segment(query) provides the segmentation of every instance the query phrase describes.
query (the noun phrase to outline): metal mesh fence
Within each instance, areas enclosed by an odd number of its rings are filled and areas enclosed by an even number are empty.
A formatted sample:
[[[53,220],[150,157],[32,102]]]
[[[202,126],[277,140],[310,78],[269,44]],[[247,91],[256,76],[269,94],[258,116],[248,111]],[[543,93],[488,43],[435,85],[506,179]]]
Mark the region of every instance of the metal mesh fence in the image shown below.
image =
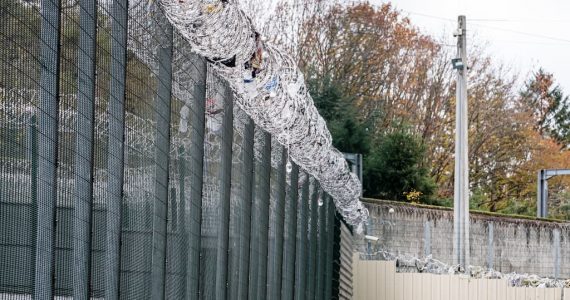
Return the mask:
[[[46,299],[70,297],[84,299],[330,299],[332,294],[334,205],[331,198],[323,194],[317,181],[288,160],[288,151],[276,139],[256,126],[250,118],[234,104],[234,96],[227,83],[218,76],[204,58],[192,53],[189,45],[168,22],[156,2],[134,2],[130,8],[127,0],[96,1],[46,0],[39,1],[3,0],[0,7],[0,299]]]

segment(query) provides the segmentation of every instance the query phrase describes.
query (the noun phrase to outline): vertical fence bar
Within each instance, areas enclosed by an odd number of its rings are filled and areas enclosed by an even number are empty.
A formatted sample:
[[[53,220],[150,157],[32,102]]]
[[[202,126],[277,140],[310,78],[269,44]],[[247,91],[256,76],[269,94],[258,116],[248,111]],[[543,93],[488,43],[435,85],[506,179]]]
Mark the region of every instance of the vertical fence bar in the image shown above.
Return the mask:
[[[334,239],[335,221],[335,206],[332,197],[329,197],[327,202],[326,223],[326,235],[327,235],[325,271],[324,294],[324,299],[332,299],[333,263]]]
[[[301,196],[299,200],[297,227],[296,257],[296,264],[295,289],[294,299],[299,300],[305,299],[306,293],[307,259],[307,223],[308,225],[306,214],[308,209],[309,187],[309,183],[310,179],[308,174],[304,174],[306,178],[301,190]]]
[[[207,70],[206,59],[195,54],[191,54],[196,68],[196,84],[193,91],[194,109],[189,110],[191,114],[190,119],[192,131],[191,136],[191,146],[190,150],[192,159],[190,165],[191,172],[190,177],[191,186],[190,195],[190,203],[186,203],[187,219],[186,224],[189,228],[188,240],[189,244],[187,264],[187,295],[188,299],[199,299],[200,258],[201,238],[202,192],[203,188],[204,150],[205,126],[205,110]]]
[[[38,183],[37,185],[38,177],[37,179],[38,171],[38,139],[37,118],[34,112],[29,117],[27,129],[27,151],[26,153],[27,159],[30,163],[30,193],[32,209],[32,214],[37,214],[37,191]],[[35,231],[32,234],[33,247],[30,252],[29,261],[32,262],[35,260],[35,244],[37,237],[37,232]],[[32,219],[32,231],[37,229],[37,219]],[[35,272],[33,264],[30,269],[30,272]]]
[[[259,182],[261,178],[259,165],[263,162],[254,161],[253,173],[254,181],[252,191],[251,221],[250,228],[250,250],[249,265],[248,292],[247,292],[249,300],[253,300],[258,295],[256,294],[257,280],[259,275],[258,270],[259,257],[258,253],[259,249],[259,238],[260,234],[259,231],[260,223],[259,202],[260,198],[258,194],[260,192],[258,187],[260,184]],[[254,137],[254,149],[258,148],[255,143],[259,143],[259,138]]]
[[[122,208],[124,170],[125,114],[126,86],[127,33],[128,0],[114,0],[111,13],[112,22],[111,41],[111,67],[110,96],[108,108],[109,121],[108,152],[108,177],[107,208],[107,229],[105,299],[110,300],[118,300],[120,295],[120,267]]]
[[[58,136],[58,122],[59,114],[58,107],[59,101],[60,35],[60,13],[61,5],[60,0],[41,0],[41,60],[39,118],[39,153],[37,182],[38,186],[37,229],[37,240],[36,247],[34,293],[35,299],[47,300],[53,298],[54,248],[55,228],[55,215],[57,183],[56,173]]]
[[[78,82],[77,105],[76,146],[75,171],[74,227],[73,250],[73,292],[74,298],[84,300],[89,298],[90,291],[91,259],[93,188],[93,158],[95,115],[95,83],[97,19],[97,0],[92,0],[79,1],[79,19],[80,25],[78,59]]]
[[[260,282],[266,276],[267,252],[267,227],[263,228],[267,223],[269,203],[269,187],[268,187],[270,172],[271,138],[269,134],[260,129],[261,136],[256,139],[261,145],[261,157],[254,169],[256,181],[254,185],[252,202],[251,229],[251,246],[249,264],[250,275],[249,280],[248,299],[258,299]]]
[[[340,295],[340,286],[341,264],[341,254],[342,232],[342,221],[340,215],[335,213],[334,224],[333,238],[332,255],[331,290],[332,298],[338,298]]]
[[[277,300],[281,299],[281,286],[282,272],[284,261],[284,225],[286,198],[285,200],[286,190],[286,172],[285,163],[287,159],[287,153],[282,147],[282,155],[277,170],[277,196],[272,207],[274,211],[271,213],[275,216],[273,223],[269,225],[273,228],[274,237],[269,246],[269,262],[267,275],[269,288],[267,291],[266,297],[260,297],[263,299],[273,299]]]
[[[324,298],[324,278],[325,272],[326,250],[326,236],[325,232],[326,222],[326,207],[323,202],[328,202],[328,195],[323,195],[322,204],[318,208],[318,242],[317,249],[318,253],[317,258],[317,269],[315,289],[315,299],[319,300]]]
[[[244,166],[242,170],[243,182],[242,196],[240,197],[241,205],[243,208],[243,213],[241,214],[240,225],[243,235],[240,239],[238,253],[239,253],[238,278],[234,278],[230,283],[230,289],[232,293],[237,291],[237,295],[229,295],[233,298],[240,299],[248,299],[249,264],[250,250],[251,212],[254,181],[253,179],[254,167],[254,123],[252,119],[248,118],[248,122],[245,124],[243,146],[243,162]]]
[[[284,246],[283,269],[281,296],[282,299],[292,299],[293,295],[295,274],[296,244],[297,209],[298,205],[298,197],[299,169],[296,164],[292,164],[292,168],[290,174],[290,184],[286,202],[285,215],[285,234]]]
[[[162,44],[158,51],[159,69],[158,87],[156,103],[156,169],[152,238],[152,259],[151,282],[151,299],[156,300],[165,298],[165,289],[167,221],[168,201],[170,137],[171,107],[172,77],[173,33],[172,25],[166,25]]]
[[[310,203],[310,222],[308,230],[309,236],[309,252],[308,256],[309,264],[308,262],[307,283],[307,299],[314,299],[315,295],[316,279],[317,243],[317,222],[318,214],[317,214],[320,189],[318,182],[315,180],[313,184],[313,192],[311,196]]]
[[[267,288],[268,245],[269,235],[269,219],[270,199],[271,157],[271,136],[268,132],[263,132],[264,145],[263,150],[261,166],[261,172],[260,176],[262,180],[261,184],[259,186],[260,192],[258,193],[260,208],[260,225],[258,229],[260,235],[259,238],[259,256],[256,287],[256,292],[253,296],[257,299],[265,299]]]
[[[228,260],[229,229],[230,209],[231,185],[232,156],[233,134],[233,93],[229,87],[228,83],[224,83],[225,87],[224,96],[224,113],[222,123],[221,167],[219,171],[220,189],[220,217],[218,230],[217,243],[216,280],[215,284],[216,288],[216,299],[227,299],[227,282]]]

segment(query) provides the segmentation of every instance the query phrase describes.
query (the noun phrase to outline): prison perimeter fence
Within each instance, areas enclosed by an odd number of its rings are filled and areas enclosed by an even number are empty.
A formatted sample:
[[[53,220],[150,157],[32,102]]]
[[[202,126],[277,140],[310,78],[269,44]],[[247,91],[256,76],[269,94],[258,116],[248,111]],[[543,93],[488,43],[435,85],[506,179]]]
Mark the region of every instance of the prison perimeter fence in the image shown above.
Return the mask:
[[[318,181],[289,160],[288,151],[236,106],[228,83],[217,76],[205,58],[192,53],[189,45],[170,24],[153,1],[136,3],[142,8],[130,7],[128,0],[43,0],[39,2],[24,0],[1,0],[0,9],[0,299],[51,299],[60,297],[114,299],[332,299],[351,294],[350,262],[346,260],[351,232],[335,211],[333,199],[322,190]]]

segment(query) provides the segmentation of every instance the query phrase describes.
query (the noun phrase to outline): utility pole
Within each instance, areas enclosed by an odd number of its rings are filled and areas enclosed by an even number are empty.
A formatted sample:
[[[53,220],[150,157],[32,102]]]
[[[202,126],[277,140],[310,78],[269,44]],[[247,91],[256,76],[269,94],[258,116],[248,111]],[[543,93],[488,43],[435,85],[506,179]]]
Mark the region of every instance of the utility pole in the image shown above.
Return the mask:
[[[457,70],[456,91],[456,129],[455,152],[454,193],[454,263],[460,265],[465,271],[469,264],[469,258],[470,254],[469,247],[469,173],[468,150],[468,115],[467,84],[466,79],[467,75],[466,32],[466,17],[462,15],[458,17],[458,29],[454,34],[457,38],[457,58],[452,60],[453,68]]]

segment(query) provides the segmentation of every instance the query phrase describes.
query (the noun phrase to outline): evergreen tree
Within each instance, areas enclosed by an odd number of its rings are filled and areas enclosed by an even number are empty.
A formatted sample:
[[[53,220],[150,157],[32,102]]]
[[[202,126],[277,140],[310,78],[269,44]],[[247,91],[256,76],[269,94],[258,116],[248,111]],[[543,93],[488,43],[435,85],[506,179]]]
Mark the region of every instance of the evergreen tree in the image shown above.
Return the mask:
[[[333,138],[333,145],[342,152],[353,153],[357,153],[365,155],[369,153],[370,137],[364,123],[357,118],[357,113],[351,99],[343,95],[336,84],[333,84],[327,81],[319,83],[310,80],[309,87],[316,107],[327,123],[328,128]]]
[[[364,176],[365,196],[377,198],[402,201],[409,200],[428,202],[433,194],[436,187],[433,181],[429,176],[428,171],[422,164],[426,148],[417,137],[403,130],[400,130],[395,132],[387,134],[381,138],[379,145],[365,159],[365,169]]]

